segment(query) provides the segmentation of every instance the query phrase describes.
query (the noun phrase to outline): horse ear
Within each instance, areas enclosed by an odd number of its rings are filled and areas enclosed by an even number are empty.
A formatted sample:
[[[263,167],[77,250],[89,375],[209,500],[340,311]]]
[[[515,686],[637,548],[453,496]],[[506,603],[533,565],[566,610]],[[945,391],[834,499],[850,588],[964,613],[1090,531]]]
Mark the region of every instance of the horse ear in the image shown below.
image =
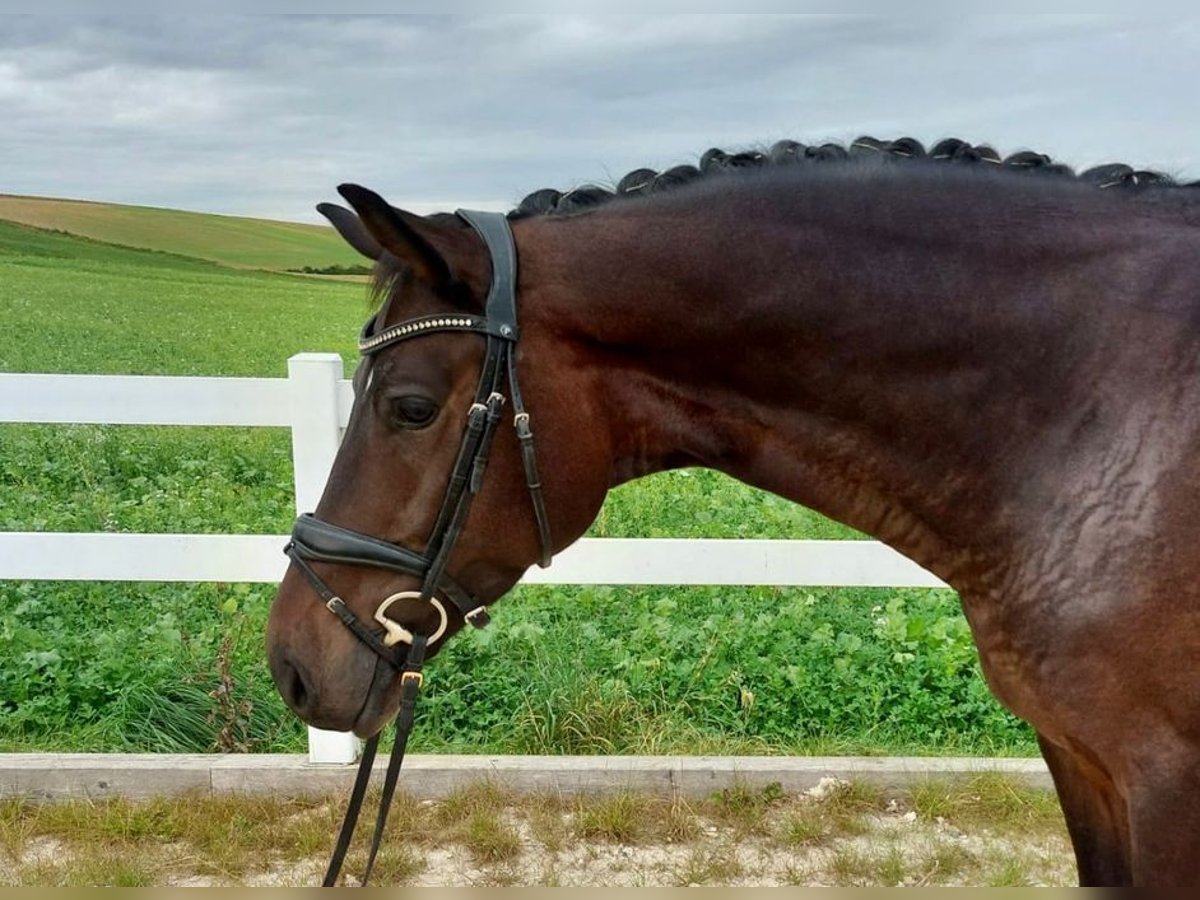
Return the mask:
[[[353,212],[335,204],[321,203],[315,208],[329,221],[348,244],[363,256],[378,261],[384,252],[382,246],[367,231],[360,220]]]
[[[391,253],[413,269],[418,276],[436,285],[444,284],[451,280],[451,270],[446,260],[438,250],[421,232],[429,227],[422,218],[395,208],[375,193],[356,184],[343,184],[338,187],[339,193],[349,202],[358,215],[359,223],[370,238],[383,250]]]

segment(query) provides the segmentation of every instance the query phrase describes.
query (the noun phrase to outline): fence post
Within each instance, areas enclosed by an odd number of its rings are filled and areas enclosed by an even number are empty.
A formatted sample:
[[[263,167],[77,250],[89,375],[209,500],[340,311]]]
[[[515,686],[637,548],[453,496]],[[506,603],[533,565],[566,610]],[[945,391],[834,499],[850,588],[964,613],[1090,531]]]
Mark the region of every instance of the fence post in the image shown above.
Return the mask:
[[[295,496],[297,513],[311,511],[316,507],[332,466],[340,441],[341,434],[338,401],[338,383],[344,376],[343,360],[337,353],[300,353],[288,358],[288,369]],[[308,727],[309,762],[316,764],[351,764],[357,760],[361,743],[353,734],[329,731]]]

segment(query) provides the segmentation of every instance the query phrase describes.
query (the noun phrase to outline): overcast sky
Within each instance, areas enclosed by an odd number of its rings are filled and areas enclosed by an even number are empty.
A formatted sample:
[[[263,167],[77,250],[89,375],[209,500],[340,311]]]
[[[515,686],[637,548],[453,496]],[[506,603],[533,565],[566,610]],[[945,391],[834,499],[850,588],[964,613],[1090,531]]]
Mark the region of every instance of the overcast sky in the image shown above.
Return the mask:
[[[0,30],[0,192],[82,198],[311,221],[315,202],[335,197],[336,183],[356,180],[419,212],[468,205],[506,209],[530,190],[617,178],[630,168],[693,162],[707,147],[742,148],[788,136],[805,142],[911,135],[928,142],[950,135],[993,144],[1003,153],[1032,147],[1080,167],[1115,159],[1200,179],[1200,18],[1155,22],[1106,17],[867,18],[798,16],[456,17],[402,16],[104,17],[2,15]]]

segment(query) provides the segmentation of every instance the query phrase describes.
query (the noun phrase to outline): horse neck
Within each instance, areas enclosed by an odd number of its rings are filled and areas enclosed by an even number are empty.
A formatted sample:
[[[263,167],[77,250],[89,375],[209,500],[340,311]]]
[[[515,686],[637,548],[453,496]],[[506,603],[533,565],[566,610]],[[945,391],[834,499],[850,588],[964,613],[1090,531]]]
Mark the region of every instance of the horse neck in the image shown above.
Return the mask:
[[[891,544],[956,586],[987,578],[1027,525],[1022,504],[1029,493],[1051,488],[1056,474],[1044,461],[1076,440],[1093,405],[1085,399],[1103,373],[1121,366],[1105,336],[1122,320],[1104,302],[1104,288],[1140,246],[1132,225],[1063,228],[1062,199],[1044,200],[1028,189],[1006,204],[1003,185],[964,182],[967,195],[916,189],[889,179],[814,184],[787,196],[765,177],[736,190],[716,185],[644,202],[617,203],[585,215],[529,223],[530,313],[578,345],[609,421],[613,484],[658,470],[694,464],[709,467],[796,501]]]

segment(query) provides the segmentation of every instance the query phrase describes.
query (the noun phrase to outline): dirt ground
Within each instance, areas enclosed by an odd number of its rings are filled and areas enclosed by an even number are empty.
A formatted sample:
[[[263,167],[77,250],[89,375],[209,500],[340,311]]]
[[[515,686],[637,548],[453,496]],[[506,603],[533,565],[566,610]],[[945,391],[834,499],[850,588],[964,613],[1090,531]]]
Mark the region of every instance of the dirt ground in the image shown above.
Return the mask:
[[[783,848],[764,838],[736,836],[727,829],[709,827],[700,839],[687,844],[626,845],[589,843],[551,854],[523,835],[524,850],[516,859],[494,864],[479,864],[462,848],[431,849],[423,854],[424,869],[404,883],[413,886],[461,886],[526,885],[630,887],[713,885],[735,886],[866,886],[971,885],[1054,886],[1074,884],[1075,870],[1068,843],[1060,837],[1025,840],[978,833],[968,834],[946,824],[925,825],[895,817],[878,817],[870,834],[836,841],[831,847]],[[248,880],[249,885],[319,884],[324,860],[318,863]],[[352,873],[345,883],[358,884]]]
[[[501,848],[484,833],[471,835],[458,830],[458,840],[440,843],[391,842],[382,855],[371,884],[421,886],[560,886],[633,887],[711,885],[737,886],[1061,886],[1075,883],[1074,861],[1065,832],[1051,816],[1018,825],[1001,815],[991,823],[956,824],[945,816],[918,814],[908,799],[877,800],[880,808],[865,810],[844,802],[846,783],[829,780],[802,796],[739,810],[702,804],[676,809],[674,822],[648,829],[649,835],[619,840],[620,818],[605,825],[582,821],[596,813],[571,808],[541,813],[517,804],[494,810],[501,832],[512,840]],[[309,885],[319,883],[327,858],[323,854],[245,876],[246,885]],[[173,885],[213,885],[231,882],[178,871],[163,881]],[[348,862],[344,884],[357,884],[366,855],[360,849]],[[416,805],[436,816],[439,804],[426,800]]]

